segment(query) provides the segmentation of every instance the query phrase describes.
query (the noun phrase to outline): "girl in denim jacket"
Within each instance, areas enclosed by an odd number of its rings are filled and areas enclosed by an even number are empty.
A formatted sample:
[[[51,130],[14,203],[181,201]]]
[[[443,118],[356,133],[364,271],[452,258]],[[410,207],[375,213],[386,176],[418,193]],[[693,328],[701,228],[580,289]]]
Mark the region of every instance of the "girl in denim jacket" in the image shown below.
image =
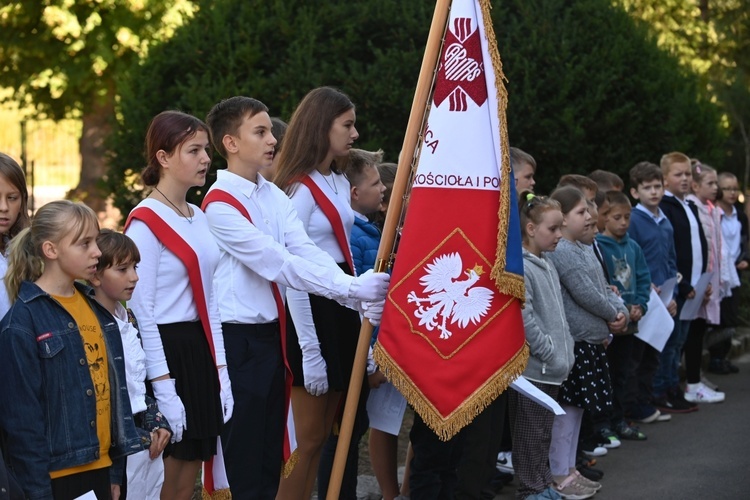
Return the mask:
[[[122,345],[118,328],[111,314],[93,299],[93,290],[75,281],[92,279],[100,254],[95,240],[99,232],[97,216],[89,207],[67,201],[55,201],[44,206],[37,213],[30,227],[23,230],[11,241],[6,284],[13,305],[0,324],[0,379],[5,382],[0,394],[0,426],[6,435],[6,456],[9,466],[21,484],[27,497],[33,499],[72,499],[93,490],[99,499],[111,498],[110,480],[122,477],[122,458],[141,449],[141,442],[134,425],[126,384]]]

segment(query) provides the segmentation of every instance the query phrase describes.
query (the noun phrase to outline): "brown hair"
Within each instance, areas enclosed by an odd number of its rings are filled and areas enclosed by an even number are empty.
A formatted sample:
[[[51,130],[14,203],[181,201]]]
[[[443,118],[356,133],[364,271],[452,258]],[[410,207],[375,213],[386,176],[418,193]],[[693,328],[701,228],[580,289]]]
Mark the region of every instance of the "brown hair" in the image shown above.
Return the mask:
[[[514,173],[518,171],[524,164],[529,164],[536,172],[537,164],[534,158],[529,154],[519,148],[514,147],[510,147],[509,150],[511,167]]]
[[[275,154],[279,154],[288,125],[281,118],[275,117],[271,117],[272,129],[272,133],[277,141],[275,148]]]
[[[590,190],[594,193],[598,192],[598,188],[597,183],[585,176],[577,174],[566,174],[561,177],[556,188],[563,188],[561,187],[571,186],[576,188],[583,192],[584,189]]]
[[[169,155],[173,154],[184,142],[194,137],[199,130],[205,131],[210,137],[210,132],[206,124],[199,119],[191,115],[177,111],[164,111],[152,119],[146,135],[146,155],[147,165],[141,175],[145,186],[155,186],[161,178],[162,168],[156,157],[158,151],[163,150]]]
[[[626,205],[631,208],[633,207],[628,196],[620,191],[615,190],[611,190],[606,193],[606,198],[610,206],[621,205]]]
[[[121,264],[138,263],[141,259],[139,251],[134,241],[124,234],[106,228],[101,230],[96,240],[97,245],[101,253],[97,266],[97,272],[101,272],[115,265]]]
[[[8,238],[12,239],[23,229],[29,226],[30,220],[28,210],[28,191],[25,176],[23,171],[16,161],[8,155],[0,152],[0,175],[6,179],[9,183],[19,190],[21,199],[21,205],[18,217],[7,233]],[[5,250],[5,243],[3,239],[0,239],[0,249]]]
[[[676,163],[686,163],[690,164],[691,162],[690,158],[684,154],[680,152],[671,152],[663,155],[660,161],[660,167],[664,176],[668,175],[672,165]]]
[[[366,167],[377,167],[382,160],[384,154],[382,148],[374,152],[358,149],[351,149],[349,152],[348,161],[343,169],[351,185],[354,186],[360,183],[364,177]]]
[[[295,110],[290,120],[285,137],[285,144],[279,156],[279,161],[276,173],[274,177],[274,183],[290,195],[294,192],[292,184],[315,169],[328,155],[330,148],[329,134],[336,118],[348,111],[354,109],[354,105],[347,95],[332,87],[320,87],[311,91],[304,97]],[[336,167],[332,165],[332,170],[339,172]]]
[[[588,174],[588,178],[594,181],[597,185],[599,191],[603,191],[605,192],[613,190],[622,190],[624,187],[624,182],[620,176],[612,172],[600,169],[597,169]]]
[[[636,189],[642,184],[650,181],[658,180],[663,183],[664,174],[658,166],[648,161],[643,161],[638,163],[630,169],[629,174],[631,188]]]
[[[702,164],[699,160],[695,159],[691,161],[691,166],[692,180],[697,183],[700,184],[707,173],[713,172],[716,173],[715,169],[707,164]]]
[[[528,236],[526,232],[526,225],[530,222],[538,224],[542,221],[542,217],[544,213],[550,210],[557,210],[562,211],[560,203],[551,197],[534,195],[533,191],[525,190],[519,194],[519,201],[518,203],[521,229],[523,241],[528,241]]]
[[[206,122],[210,131],[211,141],[214,148],[223,158],[227,159],[227,152],[223,144],[223,138],[227,135],[236,135],[243,121],[247,117],[252,117],[261,112],[268,112],[267,106],[258,100],[253,98],[241,96],[235,96],[223,100],[213,106],[206,117]]]
[[[568,213],[572,210],[582,201],[586,202],[586,197],[582,191],[573,185],[566,185],[568,186],[558,187],[549,197],[559,202],[561,210],[564,215]]]
[[[41,276],[44,270],[44,260],[42,250],[42,246],[45,241],[60,242],[66,235],[73,234],[72,242],[76,243],[89,228],[99,229],[98,218],[91,208],[81,203],[76,203],[66,200],[57,200],[42,206],[36,213],[28,227],[24,229],[11,241],[8,257],[8,267],[5,278],[6,287],[11,302],[16,301],[22,281],[35,281]]]

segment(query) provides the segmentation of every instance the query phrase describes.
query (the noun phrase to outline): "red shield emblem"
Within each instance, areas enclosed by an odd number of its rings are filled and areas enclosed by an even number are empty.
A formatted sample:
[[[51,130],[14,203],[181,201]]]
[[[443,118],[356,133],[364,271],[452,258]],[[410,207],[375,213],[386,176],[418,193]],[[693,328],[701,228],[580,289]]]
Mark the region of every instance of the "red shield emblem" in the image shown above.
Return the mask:
[[[433,98],[437,108],[448,97],[450,111],[467,111],[467,97],[479,106],[483,105],[487,98],[487,92],[485,79],[480,36],[477,28],[472,29],[472,18],[455,18],[452,29],[447,30],[443,46]]]

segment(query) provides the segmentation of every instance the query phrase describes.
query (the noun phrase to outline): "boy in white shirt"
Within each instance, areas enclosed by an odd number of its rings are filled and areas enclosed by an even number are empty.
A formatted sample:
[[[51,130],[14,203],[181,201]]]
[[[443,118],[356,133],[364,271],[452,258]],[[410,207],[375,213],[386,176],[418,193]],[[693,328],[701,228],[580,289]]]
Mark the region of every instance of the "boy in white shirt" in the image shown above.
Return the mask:
[[[127,457],[126,482],[122,484],[113,484],[113,492],[126,489],[130,497],[147,500],[159,500],[164,478],[164,466],[161,454],[173,434],[166,419],[159,411],[155,399],[147,395],[145,353],[142,346],[135,318],[130,310],[125,308],[121,303],[130,299],[138,279],[136,269],[140,256],[137,246],[132,240],[123,234],[103,228],[96,240],[101,253],[96,272],[90,283],[94,289],[96,300],[112,314],[118,325],[122,339],[128,393],[134,420],[142,440],[143,451]]]
[[[287,195],[258,174],[272,165],[276,140],[271,132],[272,125],[266,105],[249,97],[232,97],[214,105],[207,117],[214,147],[227,161],[227,169],[218,172],[216,182],[207,193],[204,208],[211,230],[221,250],[220,262],[216,272],[217,294],[226,346],[228,368],[235,399],[234,414],[221,435],[227,474],[232,493],[236,498],[273,499],[277,492],[283,456],[286,399],[285,386],[290,380],[285,368],[282,325],[286,317],[283,307],[284,288],[290,287],[329,298],[353,306],[362,301],[383,301],[390,278],[386,273],[366,273],[356,278],[344,274],[329,255],[315,246],[305,232]],[[381,309],[370,306],[364,316],[377,323]]]

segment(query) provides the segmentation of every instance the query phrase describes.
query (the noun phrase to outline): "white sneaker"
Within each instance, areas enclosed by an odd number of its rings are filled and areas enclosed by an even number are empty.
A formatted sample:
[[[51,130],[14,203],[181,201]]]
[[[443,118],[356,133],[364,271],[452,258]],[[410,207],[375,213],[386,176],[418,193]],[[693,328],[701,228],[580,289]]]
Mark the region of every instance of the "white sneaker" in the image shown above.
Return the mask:
[[[717,403],[725,401],[725,393],[712,390],[703,383],[698,383],[696,384],[687,384],[687,388],[684,396],[687,401],[694,403]]]
[[[512,452],[500,452],[497,458],[496,469],[501,472],[504,472],[510,474],[514,474],[514,470],[512,462]]]

